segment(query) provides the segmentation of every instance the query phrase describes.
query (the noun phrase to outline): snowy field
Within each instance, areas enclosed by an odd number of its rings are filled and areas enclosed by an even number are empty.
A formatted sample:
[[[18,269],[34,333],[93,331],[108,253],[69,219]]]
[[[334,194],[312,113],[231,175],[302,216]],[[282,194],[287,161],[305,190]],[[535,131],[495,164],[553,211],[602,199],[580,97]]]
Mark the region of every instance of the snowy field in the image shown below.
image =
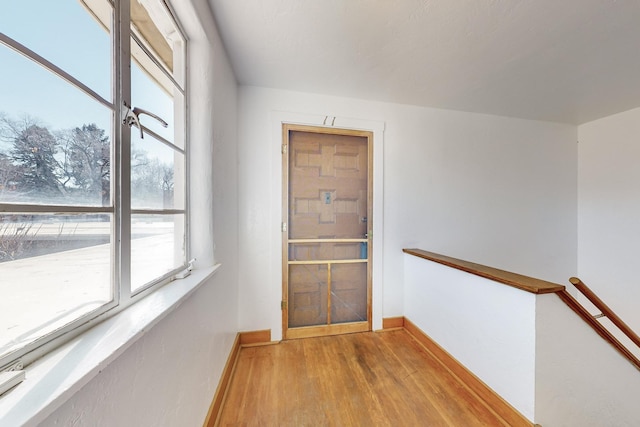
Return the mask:
[[[0,355],[24,346],[46,333],[53,331],[112,300],[111,275],[111,244],[101,244],[93,246],[0,263]],[[132,282],[135,289],[175,268],[173,223],[146,223],[145,237],[132,239]],[[87,231],[92,225],[84,224],[75,231],[80,234]],[[102,225],[105,233],[109,234],[109,223]],[[95,227],[90,233],[95,233]]]

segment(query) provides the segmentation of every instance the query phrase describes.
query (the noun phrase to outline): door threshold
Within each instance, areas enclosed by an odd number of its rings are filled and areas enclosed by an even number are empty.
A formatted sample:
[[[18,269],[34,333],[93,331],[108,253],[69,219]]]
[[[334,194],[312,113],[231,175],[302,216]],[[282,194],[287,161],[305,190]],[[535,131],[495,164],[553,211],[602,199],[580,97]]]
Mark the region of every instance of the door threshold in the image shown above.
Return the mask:
[[[285,339],[296,339],[314,337],[327,336],[370,331],[371,329],[369,322],[365,321],[361,322],[355,322],[339,324],[317,326],[313,326],[290,328],[287,329]]]

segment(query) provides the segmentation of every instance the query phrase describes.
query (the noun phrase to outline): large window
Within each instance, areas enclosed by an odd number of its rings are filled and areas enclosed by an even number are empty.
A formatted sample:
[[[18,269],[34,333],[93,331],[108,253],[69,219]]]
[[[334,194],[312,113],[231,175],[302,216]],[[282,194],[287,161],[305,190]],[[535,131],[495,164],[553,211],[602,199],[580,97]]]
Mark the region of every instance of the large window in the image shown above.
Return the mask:
[[[167,282],[186,267],[188,256],[186,233],[187,184],[186,179],[185,82],[186,40],[164,0],[22,0],[1,2],[0,21],[0,371],[35,357],[33,350],[54,344],[128,305]]]

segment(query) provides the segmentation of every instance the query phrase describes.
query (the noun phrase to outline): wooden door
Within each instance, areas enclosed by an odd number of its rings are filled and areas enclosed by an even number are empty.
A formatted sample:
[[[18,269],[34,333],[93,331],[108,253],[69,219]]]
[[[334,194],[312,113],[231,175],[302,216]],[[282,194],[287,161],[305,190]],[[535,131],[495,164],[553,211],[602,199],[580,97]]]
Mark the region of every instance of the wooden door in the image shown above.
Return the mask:
[[[371,330],[371,285],[372,205],[372,133],[368,132],[292,125],[283,125],[283,148],[283,211],[285,215],[283,222],[283,333],[285,339]]]

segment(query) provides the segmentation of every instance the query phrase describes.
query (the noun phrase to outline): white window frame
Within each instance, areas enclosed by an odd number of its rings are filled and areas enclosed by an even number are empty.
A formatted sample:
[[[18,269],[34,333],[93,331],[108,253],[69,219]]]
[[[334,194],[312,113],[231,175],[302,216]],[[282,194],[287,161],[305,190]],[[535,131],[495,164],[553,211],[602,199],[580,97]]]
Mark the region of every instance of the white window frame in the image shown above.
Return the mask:
[[[184,42],[184,64],[180,64],[184,77],[182,86],[159,64],[148,49],[143,49],[180,91],[184,98],[181,128],[184,135],[184,145],[182,149],[142,125],[142,130],[185,156],[184,197],[184,209],[132,209],[130,185],[131,171],[131,133],[139,130],[122,123],[128,108],[131,104],[130,46],[132,34],[129,13],[131,0],[107,0],[113,7],[111,31],[112,77],[112,103],[56,65],[17,41],[0,32],[0,44],[12,49],[53,73],[112,111],[111,154],[111,186],[112,206],[102,207],[18,204],[0,204],[0,213],[78,213],[93,214],[106,213],[112,215],[111,234],[111,285],[113,300],[73,321],[60,329],[40,337],[27,345],[0,358],[0,372],[22,369],[33,361],[106,319],[115,315],[174,279],[181,272],[190,271],[190,265],[185,261],[190,259],[189,231],[189,200],[190,188],[189,177],[187,93],[188,83],[185,69],[189,59],[189,48],[187,36],[171,6],[164,0],[158,0],[166,9]],[[131,293],[131,215],[138,213],[149,214],[184,215],[185,263],[152,281]]]

